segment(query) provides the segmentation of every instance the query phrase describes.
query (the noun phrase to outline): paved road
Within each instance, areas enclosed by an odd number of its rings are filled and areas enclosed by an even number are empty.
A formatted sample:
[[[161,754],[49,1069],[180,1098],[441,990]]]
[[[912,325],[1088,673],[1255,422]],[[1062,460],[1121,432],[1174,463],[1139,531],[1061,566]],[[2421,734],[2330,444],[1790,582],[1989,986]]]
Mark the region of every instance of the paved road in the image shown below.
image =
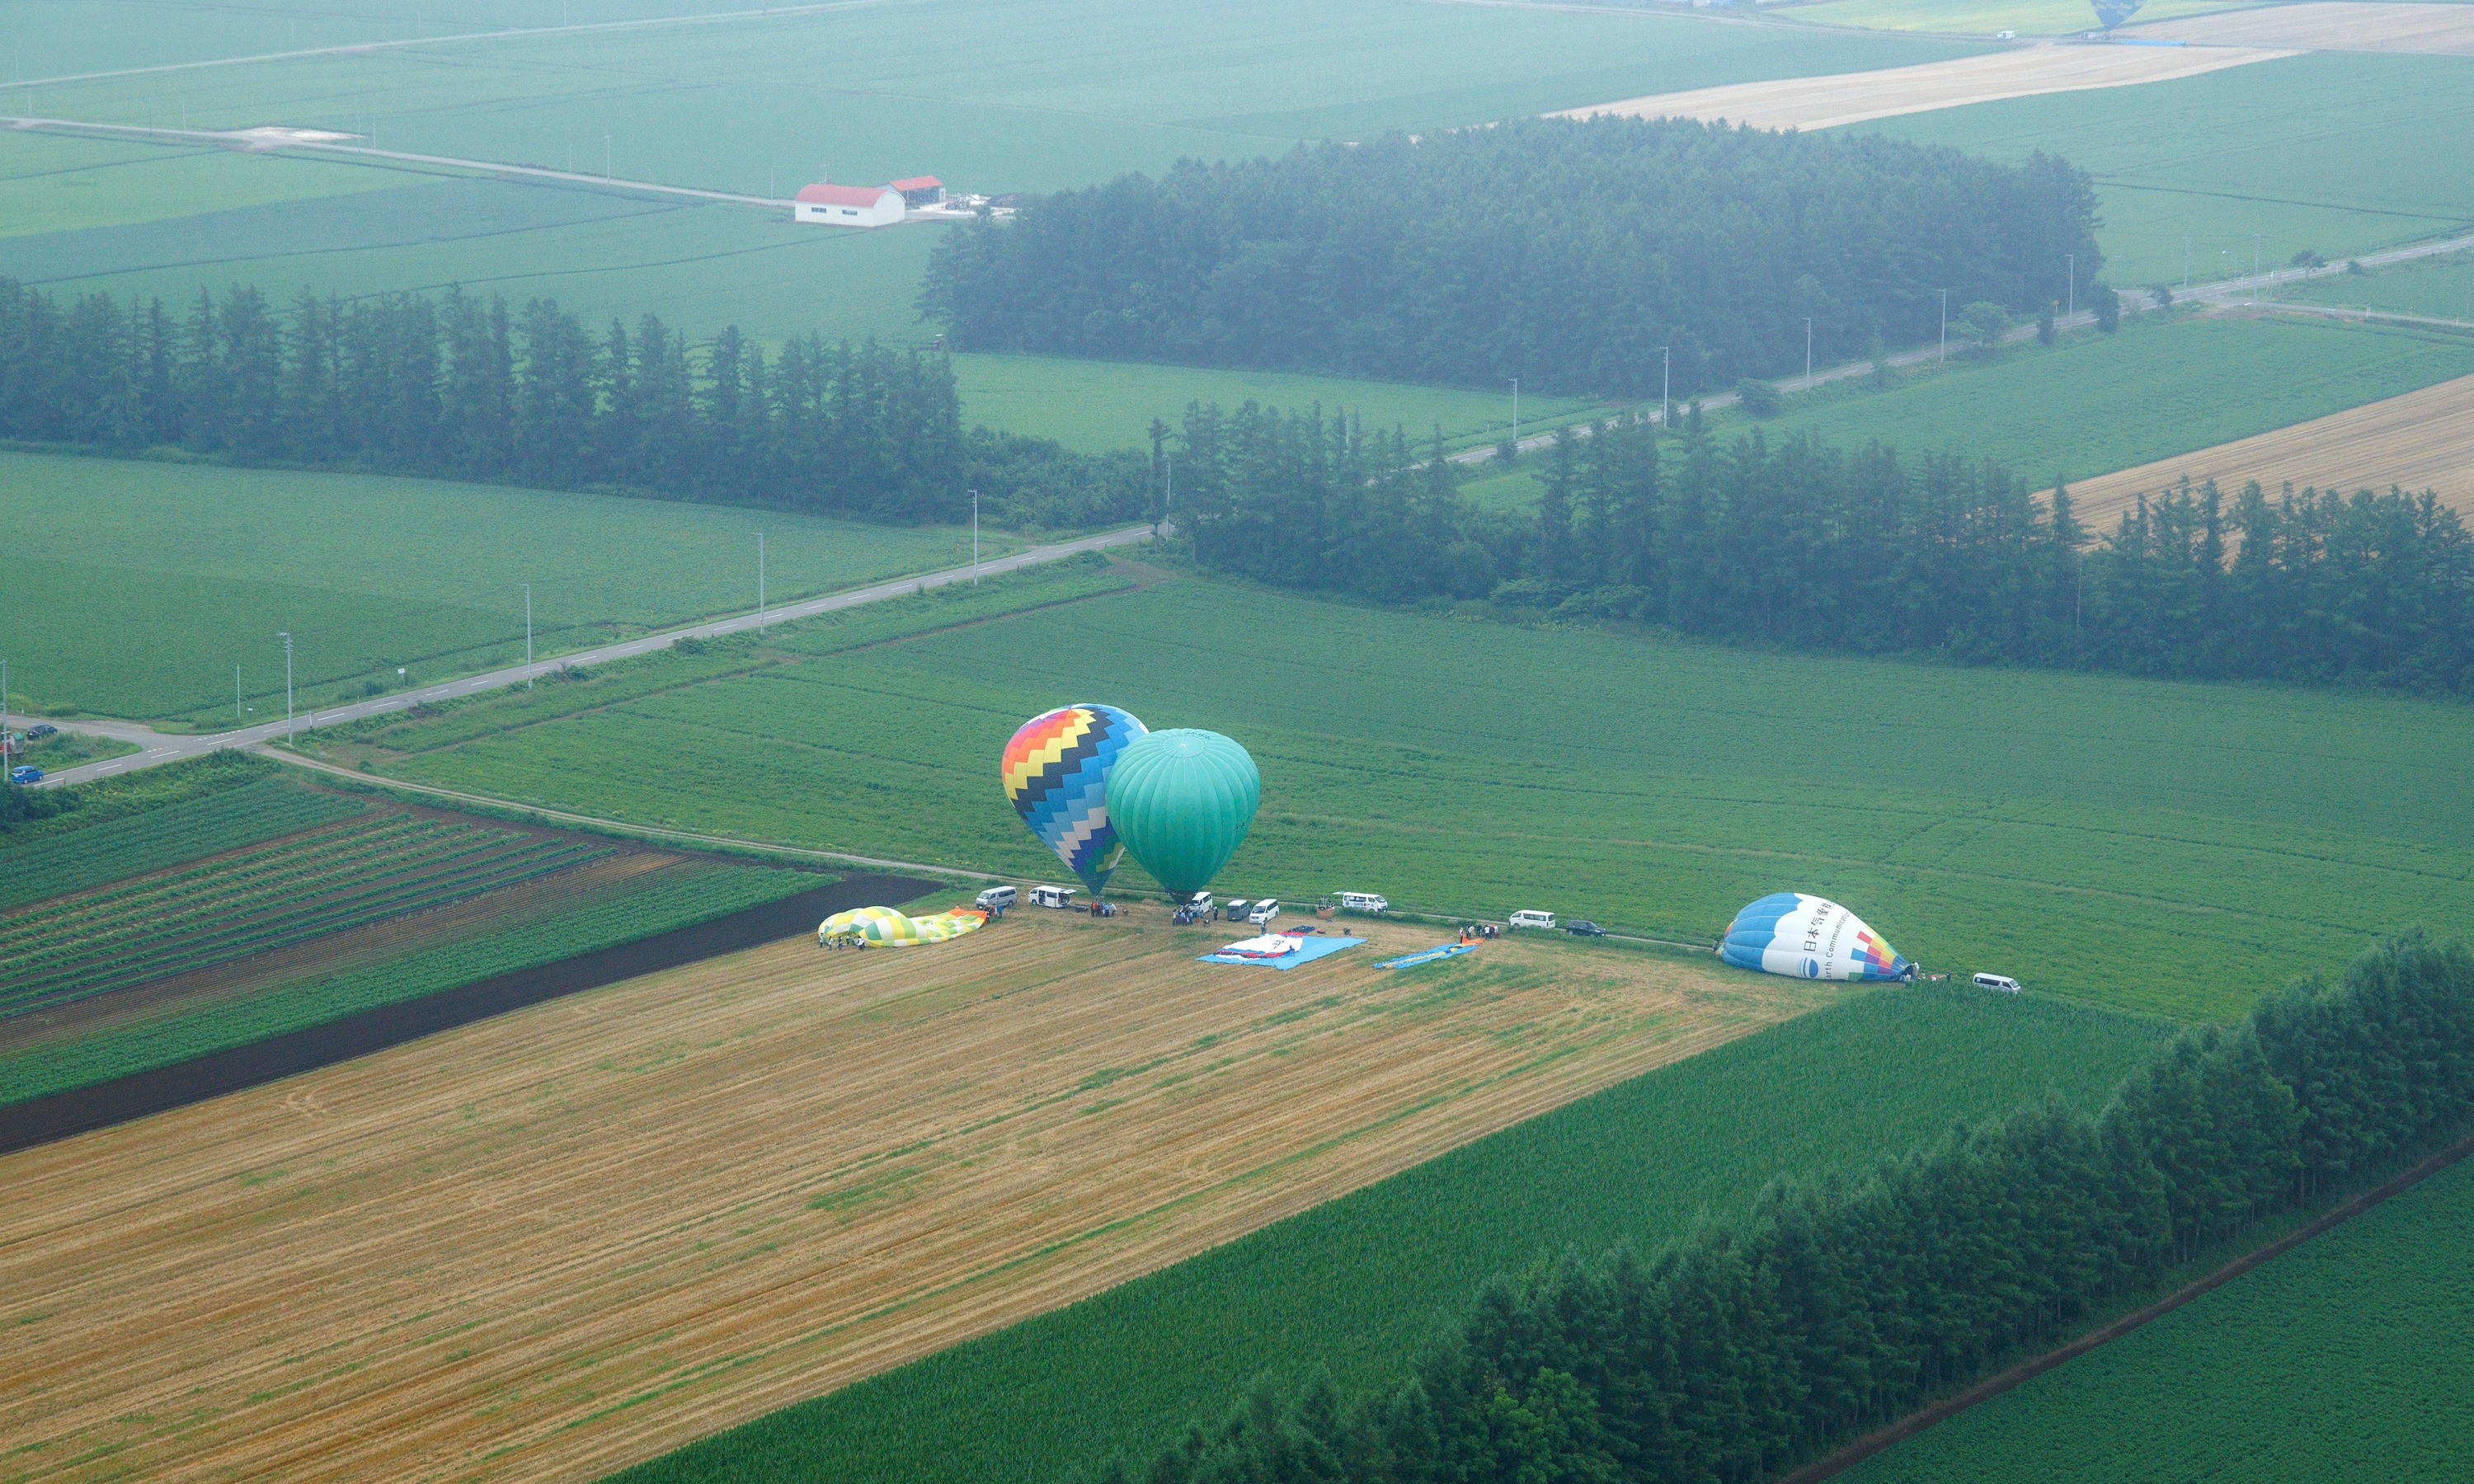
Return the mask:
[[[2254,302],[2261,292],[2302,281],[2345,274],[2346,262],[2341,260],[2315,268],[2289,267],[2195,286],[2173,294],[2176,301],[2222,305]],[[2474,234],[2359,255],[2353,260],[2369,269],[2474,248]],[[1873,374],[1876,362],[1861,360],[1817,370],[1811,375],[1778,378],[1773,383],[1783,395],[1798,393],[1830,383]],[[1938,344],[1881,358],[1892,369],[1931,363],[1944,353]],[[2120,294],[2124,314],[2147,312],[2160,307],[2151,293],[2127,289]],[[2056,317],[2057,332],[2092,328],[2096,323],[2093,310]],[[1495,447],[1485,444],[1447,456],[1453,463],[1473,464],[1495,458]],[[1732,391],[1699,397],[1705,411],[1735,405],[1740,398]],[[1520,439],[1518,447],[1524,453],[1551,446],[1555,435],[1551,431]],[[2005,338],[2008,343],[2024,342],[2037,333],[2034,323],[2014,327]],[[2259,307],[2320,313],[2334,312],[2314,307],[2262,302]],[[1575,425],[1576,435],[1587,436],[1588,424]],[[2361,319],[2361,312],[2347,310],[2343,317]]]
[[[64,730],[116,737],[140,744],[142,753],[78,765],[47,776],[42,786],[76,783],[225,749],[257,747],[300,731],[500,688],[571,665],[593,665],[666,650],[681,638],[719,636],[972,580],[975,567],[964,565],[770,608],[643,636],[597,648],[330,708],[309,711],[293,723],[279,720],[211,734],[163,734],[136,723],[83,719],[50,719]],[[975,571],[988,577],[1088,552],[1151,540],[1150,526],[1122,529],[1033,548],[982,562]],[[45,717],[12,717],[12,726],[30,725]]]

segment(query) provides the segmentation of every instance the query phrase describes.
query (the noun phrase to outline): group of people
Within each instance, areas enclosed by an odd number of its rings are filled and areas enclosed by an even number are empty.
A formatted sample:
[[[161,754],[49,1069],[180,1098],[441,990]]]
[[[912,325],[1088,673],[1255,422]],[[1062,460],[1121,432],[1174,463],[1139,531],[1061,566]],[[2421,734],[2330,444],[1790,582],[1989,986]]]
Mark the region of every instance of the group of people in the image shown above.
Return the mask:
[[[1460,928],[1459,942],[1466,945],[1492,939],[1499,937],[1502,929],[1498,924],[1479,922],[1465,924]]]

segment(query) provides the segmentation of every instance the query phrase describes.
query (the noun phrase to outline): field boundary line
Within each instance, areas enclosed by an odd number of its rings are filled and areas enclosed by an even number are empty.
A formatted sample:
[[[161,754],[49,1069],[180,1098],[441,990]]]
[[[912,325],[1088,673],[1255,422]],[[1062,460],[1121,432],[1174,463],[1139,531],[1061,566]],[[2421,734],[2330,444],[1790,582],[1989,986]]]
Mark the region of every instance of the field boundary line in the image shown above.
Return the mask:
[[[248,750],[282,763],[334,776],[366,787],[405,792],[504,810],[548,823],[587,828],[621,837],[723,847],[735,850],[880,870],[912,872],[982,881],[1007,881],[1017,877],[964,868],[881,858],[623,821],[358,771],[331,762],[258,745]]]
[[[2066,1345],[2034,1357],[1961,1392],[1861,1438],[1816,1462],[1779,1477],[1774,1484],[1818,1484],[1948,1419],[2123,1335],[2215,1290],[2304,1243],[2358,1216],[2474,1153],[2474,1135],[2469,1135],[2370,1190],[2361,1194],[2288,1234],[2242,1256],[2174,1292]]]

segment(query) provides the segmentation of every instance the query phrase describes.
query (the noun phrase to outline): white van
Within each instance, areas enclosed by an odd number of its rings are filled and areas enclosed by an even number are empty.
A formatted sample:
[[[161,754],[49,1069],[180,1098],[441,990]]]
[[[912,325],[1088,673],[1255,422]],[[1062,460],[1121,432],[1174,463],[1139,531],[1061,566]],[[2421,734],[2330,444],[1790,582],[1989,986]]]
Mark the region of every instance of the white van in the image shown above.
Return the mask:
[[[975,898],[975,905],[983,912],[1008,908],[1015,905],[1018,899],[1017,888],[1009,884],[986,888]]]
[[[1247,913],[1246,920],[1250,925],[1265,925],[1279,915],[1282,908],[1276,898],[1265,898],[1255,902],[1251,910]]]
[[[1977,988],[2010,993],[2022,993],[2022,986],[2014,978],[1998,974],[1979,972],[1973,975],[1973,983]]]
[[[1032,887],[1030,900],[1034,907],[1071,908],[1074,904],[1075,888],[1042,885]]]
[[[1508,920],[1509,927],[1516,928],[1552,929],[1557,925],[1555,915],[1549,911],[1530,909],[1513,912]]]
[[[1208,891],[1198,891],[1182,904],[1185,909],[1199,916],[1210,913],[1213,906],[1214,898]]]
[[[1388,909],[1388,899],[1377,894],[1350,892],[1340,892],[1338,896],[1338,904],[1342,909],[1368,914],[1379,914]]]

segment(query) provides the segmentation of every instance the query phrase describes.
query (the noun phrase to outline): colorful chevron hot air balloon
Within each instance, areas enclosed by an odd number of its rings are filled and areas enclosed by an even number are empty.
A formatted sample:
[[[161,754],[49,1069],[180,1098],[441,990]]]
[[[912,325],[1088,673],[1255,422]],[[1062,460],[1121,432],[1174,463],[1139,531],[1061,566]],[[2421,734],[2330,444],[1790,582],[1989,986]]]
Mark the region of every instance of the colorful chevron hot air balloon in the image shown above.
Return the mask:
[[[1101,892],[1125,852],[1106,809],[1105,782],[1121,751],[1148,731],[1141,721],[1123,709],[1103,705],[1082,704],[1051,710],[1025,723],[1008,741],[1003,753],[1002,778],[1007,797],[1030,827],[1095,893]]]
[[[1731,965],[1787,976],[1835,980],[1889,980],[1912,978],[1915,967],[1845,907],[1818,897],[1789,892],[1774,894],[1747,905],[1735,916],[1720,947],[1720,956]]]

